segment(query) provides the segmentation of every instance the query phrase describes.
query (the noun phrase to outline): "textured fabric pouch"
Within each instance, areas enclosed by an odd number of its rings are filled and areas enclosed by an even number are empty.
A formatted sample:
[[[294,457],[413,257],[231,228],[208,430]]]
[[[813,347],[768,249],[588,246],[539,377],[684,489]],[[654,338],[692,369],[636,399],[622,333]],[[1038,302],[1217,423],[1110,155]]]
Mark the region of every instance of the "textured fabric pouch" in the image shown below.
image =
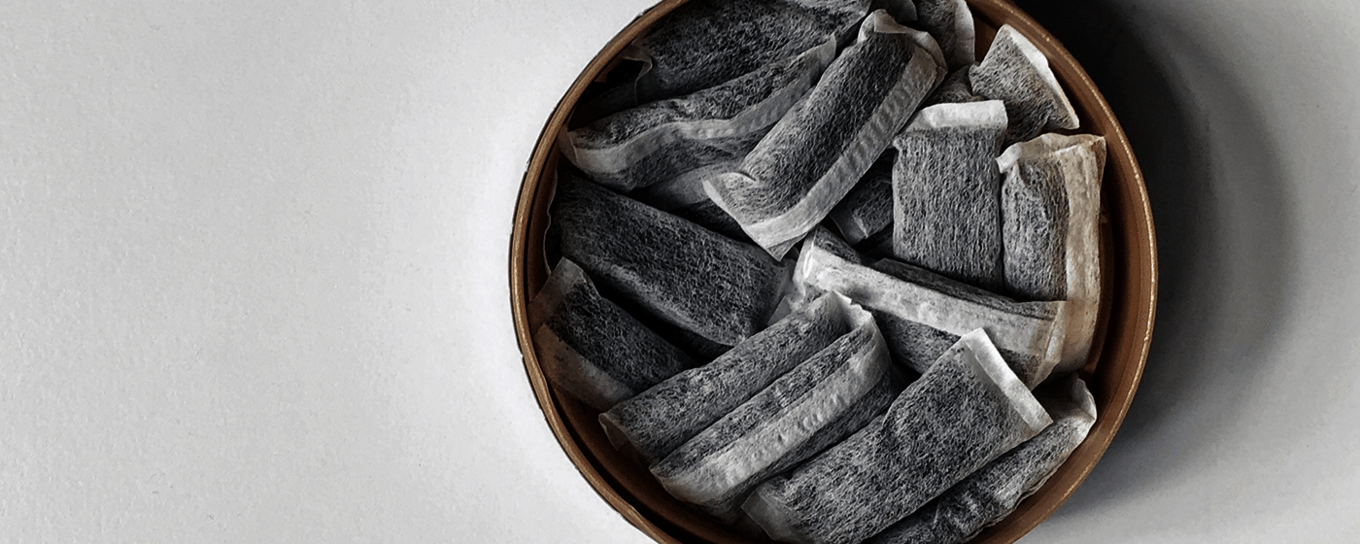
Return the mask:
[[[844,311],[846,305],[829,294],[738,344],[729,351],[706,365],[681,372],[618,404],[600,416],[600,421],[612,443],[619,449],[632,449],[649,467],[757,393],[795,366],[849,331],[851,326]]]
[[[869,15],[860,28],[860,39],[833,62],[816,86],[748,154],[737,171],[704,180],[707,195],[737,220],[750,238],[778,259],[823,219],[866,172],[925,97],[945,75],[943,59],[930,35],[899,25],[882,9]]]
[[[600,295],[586,273],[570,259],[562,259],[529,306],[530,327],[544,374],[553,383],[598,410],[606,410],[615,404],[693,365],[690,358],[614,304]]]
[[[727,522],[736,521],[740,506],[750,490],[770,476],[786,470],[858,430],[884,410],[901,389],[891,367],[890,358],[871,315],[837,295],[831,295],[848,307],[844,310],[854,328],[802,362],[650,468],[669,493]]]
[[[989,462],[1024,441],[1030,439],[1051,423],[1050,417],[1006,365],[983,331],[977,330],[965,335],[895,400],[885,414],[855,434],[785,475],[770,479],[755,490],[742,508],[774,539],[789,543],[854,544],[882,531]]]
[[[1038,434],[977,471],[911,515],[868,540],[867,544],[960,544],[971,539],[984,529],[999,522],[1016,509],[1021,501],[1038,490],[1084,440],[1097,418],[1094,401],[1084,382],[1072,375],[1067,381],[1055,384],[1059,394],[1046,399],[1043,391],[1036,391],[1036,396],[1053,419],[1053,423]]]
[[[1004,175],[1002,186],[1002,208],[1005,279],[1009,293],[1020,300],[1065,300],[1068,310],[1068,328],[1062,357],[1055,370],[1057,376],[1084,366],[1090,350],[1100,302],[1099,221],[1101,179],[1106,152],[1104,138],[1092,135],[1062,135],[1050,133],[1010,147],[996,160]]]

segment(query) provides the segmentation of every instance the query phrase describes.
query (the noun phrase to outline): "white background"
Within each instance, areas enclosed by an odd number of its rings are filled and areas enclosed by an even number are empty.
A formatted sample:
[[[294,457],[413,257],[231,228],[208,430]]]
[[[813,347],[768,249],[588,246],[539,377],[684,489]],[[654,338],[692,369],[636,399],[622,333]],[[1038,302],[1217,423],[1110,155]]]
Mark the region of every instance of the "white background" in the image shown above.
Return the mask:
[[[513,205],[532,145],[553,107],[582,68],[648,1],[188,1],[70,2],[11,0],[0,4],[0,542],[647,542],[592,492],[560,451],[530,393],[511,328],[507,268]],[[1360,402],[1357,153],[1360,149],[1360,4],[1345,1],[1185,0],[1074,0],[1025,3],[1088,66],[1126,126],[1147,176],[1161,245],[1162,297],[1145,379],[1122,431],[1083,487],[1024,542],[1360,542]]]

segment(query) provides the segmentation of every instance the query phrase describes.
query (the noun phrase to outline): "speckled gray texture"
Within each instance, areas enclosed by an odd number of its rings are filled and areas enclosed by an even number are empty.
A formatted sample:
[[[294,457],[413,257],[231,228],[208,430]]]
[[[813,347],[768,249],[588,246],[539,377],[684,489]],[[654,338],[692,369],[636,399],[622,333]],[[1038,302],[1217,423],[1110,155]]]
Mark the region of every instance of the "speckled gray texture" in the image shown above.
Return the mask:
[[[861,309],[852,306],[846,310],[855,327],[802,362],[650,468],[668,492],[728,522],[736,520],[740,504],[748,492],[766,478],[787,469],[859,429],[889,404],[900,389],[894,377],[887,351],[871,317]]]
[[[987,290],[1001,292],[1006,285],[1001,266],[1001,176],[998,172],[996,159],[1001,153],[1001,134],[1005,129],[1005,110],[999,101],[955,103],[927,107],[893,141],[899,152],[898,161],[892,170],[892,253],[902,260]],[[934,112],[942,119],[936,126],[924,121]]]
[[[1091,135],[1063,135],[1050,133],[1008,148],[997,161],[1005,173],[1002,191],[1003,237],[1005,246],[1004,271],[1006,286],[1011,295],[1022,300],[1066,300],[1070,317],[1063,357],[1057,368],[1059,373],[1075,370],[1085,364],[1099,308],[1100,283],[1099,239],[1100,187],[1105,155],[1105,139]]]
[[[845,197],[831,210],[829,215],[848,244],[857,244],[872,235],[890,226],[892,222],[892,186],[893,166],[897,153],[896,149],[889,148],[876,161]]]
[[[826,43],[792,57],[773,62],[732,80],[680,97],[652,102],[619,112],[567,133],[562,139],[560,148],[564,156],[598,183],[622,192],[667,181],[712,164],[739,160],[746,155],[769,130],[811,87],[835,55],[834,44]]]
[[[967,301],[1003,314],[1037,320],[1051,327],[1058,327],[1065,323],[1064,316],[1059,315],[1066,305],[1037,303],[1019,303],[995,294],[892,259],[881,259],[870,264],[871,268],[916,285],[923,286],[957,300]],[[920,368],[920,362],[932,361],[958,340],[959,335],[941,330],[932,325],[902,318],[887,311],[873,311],[895,359],[915,368]],[[997,348],[1012,370],[1027,385],[1034,386],[1049,376],[1055,363],[1046,351],[1042,354],[1020,349]]]
[[[757,488],[742,508],[773,538],[790,543],[851,544],[877,534],[995,458],[1038,433],[1051,422],[1037,402],[1007,369],[982,332],[968,334],[895,400],[883,417],[876,419],[849,438],[784,475],[774,477]]]
[[[889,259],[880,260],[869,266],[861,265],[817,244],[803,243],[795,270],[793,292],[804,300],[826,291],[842,293],[874,314],[895,361],[918,372],[925,372],[944,349],[960,336],[976,328],[985,329],[1012,369],[1031,388],[1046,379],[1062,355],[1066,330],[1065,302],[1037,302],[1019,303],[1005,297],[945,278],[917,267]]]
[[[711,363],[679,373],[629,399],[619,403],[599,418],[613,444],[618,448],[632,447],[648,465],[656,463],[681,445],[763,389],[778,377],[850,330],[850,325],[843,313],[843,305],[832,295],[826,295],[802,311],[789,316],[739,344]]]
[[[962,104],[942,104],[921,110],[914,121],[893,140],[899,154],[893,170],[893,253],[898,259],[926,268],[942,275],[996,292],[1004,291],[1000,199],[1000,177],[995,159],[1000,154],[1002,134],[1006,126],[1004,107],[998,100]]]
[[[1039,160],[1020,163],[1006,181],[1004,193],[1006,260],[1005,258],[1006,282],[1009,291],[1017,297],[1029,300],[1062,300],[1067,292],[1065,246],[1069,225],[1069,207],[1059,167],[1056,162]]]
[[[870,15],[861,26],[860,39],[837,58],[809,94],[784,117],[742,162],[739,171],[705,179],[706,193],[737,220],[752,239],[778,258],[828,214],[870,167],[924,97],[944,75],[943,61],[933,40],[927,34],[900,26],[881,10]]]
[[[650,207],[561,170],[550,214],[560,231],[561,254],[579,264],[593,279],[641,306],[659,318],[729,347],[763,328],[782,295],[788,268],[756,247],[723,237],[691,222]]]
[[[673,345],[686,353],[699,365],[707,364],[733,347],[712,341],[694,332],[664,321],[639,304],[605,286],[597,285],[600,294],[634,317],[646,327],[666,339]]]
[[[1047,59],[1022,35],[1012,27],[1004,25],[998,32],[991,47],[980,64],[971,69],[970,76],[973,91],[984,98],[1003,100],[1010,123],[1003,141],[1007,144],[1031,139],[1046,129],[1077,129],[1079,124],[1076,114],[1048,65]]]
[[[693,365],[690,358],[607,299],[601,297],[585,272],[569,259],[562,259],[529,306],[530,328],[534,336],[540,365],[550,381],[596,409],[603,410]]]
[[[737,222],[705,194],[702,182],[705,178],[721,173],[735,170],[739,165],[740,159],[736,160],[713,163],[687,172],[680,176],[651,185],[632,192],[628,195],[636,200],[694,222],[708,229],[738,241],[754,244]]]
[[[662,18],[645,34],[633,42],[621,55],[625,59],[640,61],[644,66],[636,78],[608,91],[585,106],[586,110],[607,114],[656,100],[675,97],[713,86],[754,70],[760,66],[789,56],[826,42],[837,43],[853,30],[855,24],[867,13],[869,1],[861,0],[694,0],[681,6]]]
[[[983,529],[1000,521],[1013,512],[1021,501],[1039,489],[1086,437],[1096,417],[1094,404],[1083,382],[1074,378],[1058,386],[1066,398],[1045,398],[1044,392],[1036,391],[1036,395],[1052,417],[1054,422],[1036,436],[1021,444],[975,472],[911,515],[868,540],[867,544],[960,544],[974,537]]]

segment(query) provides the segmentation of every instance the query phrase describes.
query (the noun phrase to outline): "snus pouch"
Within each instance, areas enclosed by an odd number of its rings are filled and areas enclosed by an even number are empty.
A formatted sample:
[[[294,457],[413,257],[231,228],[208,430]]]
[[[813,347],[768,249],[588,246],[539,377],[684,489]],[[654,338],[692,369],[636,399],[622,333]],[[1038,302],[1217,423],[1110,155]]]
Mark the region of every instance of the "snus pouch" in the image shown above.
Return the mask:
[[[971,65],[976,62],[975,42],[976,36],[974,21],[966,0],[916,0],[917,20],[913,26],[928,32],[938,42],[950,71]]]
[[[1089,353],[1098,312],[1100,295],[1099,232],[1100,186],[1106,152],[1104,138],[1092,135],[1060,135],[1051,133],[1010,147],[996,160],[1005,177],[1002,186],[1002,203],[1005,280],[1011,295],[1022,300],[1066,300],[1069,318],[1063,355],[1053,374],[1058,375],[1083,367]]]
[[[530,328],[544,374],[551,381],[596,410],[606,410],[617,403],[693,365],[690,358],[607,299],[601,297],[586,273],[572,261],[564,258],[558,264],[543,287],[530,303],[529,312]]]
[[[893,170],[892,196],[893,210],[893,253],[899,259],[951,278],[995,292],[1003,291],[1000,179],[995,159],[1001,152],[1001,138],[1007,123],[1005,108],[999,100],[943,104],[923,108],[893,141],[899,155]]]
[[[796,365],[850,331],[851,325],[844,311],[846,305],[834,295],[825,295],[799,312],[790,315],[742,342],[707,365],[681,372],[631,398],[617,404],[607,412],[600,415],[600,421],[613,446],[625,451],[632,450],[649,466],[659,461],[678,447],[749,399]]]
[[[812,86],[835,55],[835,43],[826,42],[798,55],[768,64],[744,75],[712,87],[681,97],[652,102],[611,115],[588,126],[565,133],[559,147],[566,158],[600,184],[625,193],[642,187],[706,173],[709,166],[737,160],[745,156],[768,131]]]
[[[980,469],[911,515],[868,540],[868,544],[960,544],[971,539],[984,529],[1000,521],[1014,511],[1022,500],[1034,493],[1048,480],[1083,441],[1096,420],[1094,401],[1084,382],[1072,375],[1068,380],[1046,385],[1034,393],[1053,419],[1053,423],[1038,434]]]
[[[852,329],[784,374],[769,385],[650,468],[652,472],[669,493],[727,522],[737,521],[740,506],[750,490],[764,480],[791,467],[853,433],[884,410],[901,389],[891,367],[889,355],[871,315],[838,296],[852,325]]]
[[[870,265],[859,264],[836,252],[836,244],[821,242],[833,238],[823,229],[803,243],[795,271],[793,292],[803,300],[827,291],[842,293],[873,313],[895,360],[902,365],[924,373],[934,361],[963,335],[981,327],[1023,382],[1032,388],[1047,378],[1061,357],[1066,329],[1065,302],[1018,302],[891,259],[881,259]]]
[[[638,38],[620,53],[620,58],[636,65],[638,70],[632,77],[578,108],[577,115],[595,118],[657,100],[676,97],[714,86],[755,70],[761,66],[796,54],[825,43],[835,46],[853,34],[855,26],[869,10],[869,2],[863,0],[695,0],[679,7],[659,20],[647,33]],[[914,17],[912,2],[898,0],[894,3],[906,4]]]
[[[829,213],[872,165],[919,104],[945,75],[944,60],[930,35],[899,25],[882,9],[871,13],[861,25],[858,41],[840,54],[809,94],[781,119],[744,159],[737,171],[704,180],[707,195],[737,220],[750,238],[778,259]]]
[[[1051,423],[1051,418],[1007,366],[981,329],[964,335],[894,401],[885,414],[850,437],[784,475],[774,477],[757,488],[742,507],[773,539],[789,543],[854,544],[881,532],[999,456],[1038,433]]]
[[[787,267],[756,247],[729,239],[686,220],[650,207],[559,169],[557,188],[549,214],[560,235],[560,253],[585,269],[594,280],[662,320],[724,346],[732,346],[765,327],[787,281]]]
[[[1027,39],[1009,25],[1003,25],[981,63],[970,70],[970,78],[973,91],[984,98],[1003,100],[1010,123],[1005,138],[1007,144],[1030,139],[1047,129],[1076,129],[1080,125],[1077,115],[1049,66],[1046,57]]]

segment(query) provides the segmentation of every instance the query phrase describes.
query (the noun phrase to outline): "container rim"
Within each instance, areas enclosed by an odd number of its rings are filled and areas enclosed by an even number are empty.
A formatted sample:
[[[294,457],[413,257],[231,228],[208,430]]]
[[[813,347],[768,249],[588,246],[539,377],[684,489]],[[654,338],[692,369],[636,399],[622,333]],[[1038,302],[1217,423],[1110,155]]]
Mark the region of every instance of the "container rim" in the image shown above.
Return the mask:
[[[1148,354],[1156,310],[1158,271],[1155,231],[1145,182],[1127,137],[1108,104],[1086,72],[1050,33],[1008,0],[967,0],[977,22],[991,25],[986,44],[997,27],[1007,23],[1031,40],[1049,58],[1048,62],[1082,116],[1082,132],[1097,131],[1106,138],[1107,160],[1102,193],[1102,217],[1109,213],[1111,244],[1102,243],[1103,282],[1102,305],[1102,324],[1091,364],[1082,370],[1098,400],[1099,418],[1083,443],[1053,477],[1011,515],[974,538],[972,542],[1013,543],[1053,513],[1086,478],[1107,449],[1123,421],[1137,389]],[[531,268],[531,252],[542,252],[541,221],[534,214],[545,209],[552,190],[544,178],[557,159],[556,140],[586,88],[606,71],[619,53],[656,21],[688,0],[665,0],[639,14],[590,61],[557,104],[540,133],[524,175],[515,208],[509,259],[511,306],[515,330],[527,376],[546,421],[565,453],[596,492],[634,526],[658,542],[709,541],[673,523],[646,515],[621,494],[564,419],[561,406],[538,365],[527,314],[533,286],[541,284],[547,270]],[[981,45],[985,33],[979,24],[978,40]],[[1119,370],[1111,375],[1100,370]]]

